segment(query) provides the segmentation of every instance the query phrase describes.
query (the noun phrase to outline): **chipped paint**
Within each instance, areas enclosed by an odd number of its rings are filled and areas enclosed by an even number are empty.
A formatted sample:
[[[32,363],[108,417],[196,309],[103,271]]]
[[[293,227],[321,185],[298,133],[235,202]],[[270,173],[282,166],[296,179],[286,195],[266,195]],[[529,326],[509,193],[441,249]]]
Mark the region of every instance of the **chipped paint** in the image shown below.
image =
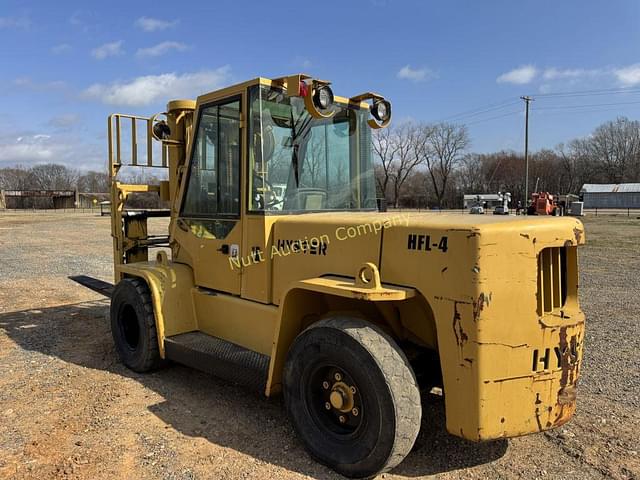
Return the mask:
[[[474,322],[478,321],[480,315],[485,307],[485,305],[488,306],[491,300],[491,292],[487,295],[483,292],[481,292],[477,299],[473,303],[473,318]]]
[[[454,312],[452,325],[457,344],[461,349],[469,338],[462,328],[461,321],[461,316],[458,310],[458,302],[454,302]]]
[[[576,228],[573,229],[574,236],[578,245],[579,244],[581,243],[582,236],[584,232],[580,229],[576,227]]]

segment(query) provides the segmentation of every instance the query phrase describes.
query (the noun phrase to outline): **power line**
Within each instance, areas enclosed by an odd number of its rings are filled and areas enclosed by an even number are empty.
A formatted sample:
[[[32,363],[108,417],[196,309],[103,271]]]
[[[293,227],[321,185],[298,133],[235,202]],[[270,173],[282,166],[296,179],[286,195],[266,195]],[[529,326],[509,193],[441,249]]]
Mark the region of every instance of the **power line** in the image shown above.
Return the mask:
[[[616,87],[616,88],[561,92],[532,95],[527,97],[538,100],[553,100],[557,98],[563,98],[625,94],[640,94],[640,88],[625,87]],[[467,119],[498,111],[519,103],[519,99],[510,98],[472,109],[442,118],[436,122],[452,121],[462,123]],[[640,102],[616,102],[614,103],[591,104],[577,105],[541,106],[535,109],[536,111],[550,109],[556,110],[569,109],[576,109],[579,111],[587,112],[579,109],[600,106],[611,106],[636,104]],[[520,112],[519,110],[506,113],[463,123],[467,125],[472,125],[482,123],[509,116]]]
[[[454,120],[458,121],[463,118],[476,116],[481,114],[500,109],[505,108],[514,104],[519,103],[519,101],[513,98],[509,98],[500,102],[497,102],[487,105],[459,113],[457,114],[442,118],[440,121]]]
[[[552,110],[565,109],[584,108],[604,106],[614,106],[625,105],[640,104],[640,101],[634,101],[632,102],[620,102],[606,103],[590,104],[568,105],[562,105],[542,106],[537,108],[536,110]]]
[[[624,106],[619,106],[617,107],[612,107],[595,109],[585,110],[559,110],[547,112],[540,112],[547,116],[572,114],[581,113],[579,114],[592,113],[607,112],[611,111],[615,111],[619,112],[622,109],[624,109]],[[539,110],[537,109],[533,111],[535,113]]]
[[[465,125],[472,125],[489,121],[509,116],[514,114],[518,114],[523,112],[520,110],[513,110],[515,111],[508,112],[504,114],[486,118],[477,120],[472,122],[465,123]]]
[[[578,91],[548,93],[544,93],[533,95],[536,99],[542,99],[558,97],[571,97],[592,96],[611,95],[629,93],[640,93],[640,89],[631,87],[626,88],[622,87],[616,87],[618,88],[602,89],[597,89]]]

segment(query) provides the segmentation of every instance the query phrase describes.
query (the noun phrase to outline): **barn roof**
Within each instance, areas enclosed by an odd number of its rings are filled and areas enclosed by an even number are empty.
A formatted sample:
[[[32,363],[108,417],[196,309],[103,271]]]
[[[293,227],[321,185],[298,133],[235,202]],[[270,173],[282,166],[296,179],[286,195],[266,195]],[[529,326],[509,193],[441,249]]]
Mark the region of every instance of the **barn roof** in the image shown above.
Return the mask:
[[[582,193],[640,193],[640,183],[623,183],[619,184],[584,184],[581,190]]]

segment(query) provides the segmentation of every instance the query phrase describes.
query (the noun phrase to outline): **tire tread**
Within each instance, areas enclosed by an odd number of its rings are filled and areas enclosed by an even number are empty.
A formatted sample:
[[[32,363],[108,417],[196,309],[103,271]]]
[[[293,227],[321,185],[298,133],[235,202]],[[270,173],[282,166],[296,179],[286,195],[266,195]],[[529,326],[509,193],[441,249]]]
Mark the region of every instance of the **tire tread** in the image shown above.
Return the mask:
[[[420,430],[422,412],[421,399],[417,381],[412,368],[406,356],[392,337],[385,332],[379,327],[365,320],[340,315],[325,318],[309,326],[307,330],[318,328],[330,328],[339,330],[349,335],[368,351],[382,373],[393,398],[395,409],[395,415],[396,435],[393,447],[386,462],[378,473],[384,473],[396,467],[411,451]]]

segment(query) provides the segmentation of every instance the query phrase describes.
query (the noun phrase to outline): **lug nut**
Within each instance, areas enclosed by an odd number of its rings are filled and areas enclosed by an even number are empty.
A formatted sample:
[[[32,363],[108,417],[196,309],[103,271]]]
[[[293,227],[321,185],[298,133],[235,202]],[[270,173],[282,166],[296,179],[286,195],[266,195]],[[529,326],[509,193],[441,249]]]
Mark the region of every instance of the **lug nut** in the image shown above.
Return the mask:
[[[325,409],[330,410],[331,408],[331,404],[329,402],[325,402]]]
[[[342,415],[340,415],[339,418],[340,423],[345,423],[346,421],[346,417]]]
[[[328,389],[329,387],[329,383],[327,381],[323,381],[322,385],[324,389]]]
[[[352,394],[356,394],[356,388],[355,386],[351,386],[350,389],[350,390]]]
[[[335,380],[337,381],[341,381],[342,378],[341,374],[336,372],[334,376]]]
[[[357,408],[353,408],[351,412],[354,416],[358,416],[359,412],[359,410]]]

